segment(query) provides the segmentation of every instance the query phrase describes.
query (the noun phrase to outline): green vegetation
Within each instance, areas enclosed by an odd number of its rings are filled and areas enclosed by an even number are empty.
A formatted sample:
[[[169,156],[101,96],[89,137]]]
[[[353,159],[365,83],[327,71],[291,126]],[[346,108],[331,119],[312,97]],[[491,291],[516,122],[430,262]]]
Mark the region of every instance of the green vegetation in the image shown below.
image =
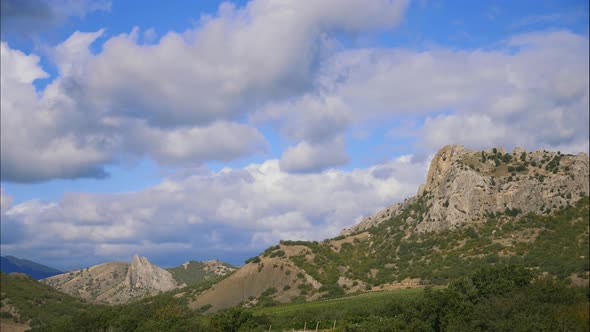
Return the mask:
[[[209,279],[191,286],[126,305],[110,306],[90,306],[58,292],[29,278],[2,275],[2,306],[12,305],[18,309],[21,321],[29,321],[37,330],[60,331],[267,331],[272,324],[272,330],[311,328],[330,329],[337,320],[337,331],[487,331],[491,330],[554,331],[588,331],[588,306],[590,294],[588,290],[589,258],[590,198],[585,196],[574,205],[561,208],[553,207],[553,214],[542,216],[507,208],[501,213],[491,213],[480,223],[441,233],[416,233],[412,231],[422,220],[430,192],[414,199],[400,214],[381,223],[351,241],[326,240],[322,242],[284,241],[249,261],[261,263],[260,257],[287,257],[285,246],[305,246],[303,254],[287,258],[323,285],[318,291],[307,281],[304,273],[292,273],[300,294],[292,299],[293,305],[279,305],[273,296],[292,287],[268,288],[257,298],[256,308],[247,309],[236,307],[210,315],[204,315],[208,307],[189,310],[187,302],[223,278]],[[397,291],[359,293],[384,284],[403,281],[409,278],[418,278],[426,288],[401,289]],[[305,297],[318,292],[322,301],[305,302]],[[337,284],[341,276],[349,280],[348,287]],[[510,157],[526,163],[526,156]],[[355,296],[344,296],[355,286]],[[504,160],[504,155],[499,154],[498,160]]]
[[[506,331],[588,331],[588,288],[570,287],[561,282],[548,278],[540,278],[532,271],[523,267],[499,265],[495,267],[482,268],[470,276],[456,279],[446,289],[436,290],[427,288],[422,296],[410,302],[401,302],[393,303],[369,314],[350,318],[343,322],[342,331]]]
[[[488,331],[492,330],[539,331],[588,331],[588,288],[570,287],[561,282],[546,278],[541,278],[532,270],[517,266],[497,265],[499,266],[482,268],[470,276],[456,279],[447,288],[405,289],[388,292],[371,293],[355,296],[316,302],[280,306],[255,310],[253,315],[266,319],[279,330],[301,329],[305,326],[314,328],[319,321],[319,328],[327,329],[332,328],[335,320],[337,331]]]
[[[518,209],[508,209],[503,213],[490,214],[485,223],[435,234],[423,234],[407,233],[420,219],[425,210],[424,202],[420,198],[404,212],[368,230],[371,236],[363,240],[343,244],[339,251],[334,250],[329,241],[321,242],[283,241],[283,245],[294,244],[307,246],[314,257],[311,261],[306,255],[290,257],[294,263],[324,285],[322,291],[327,291],[324,297],[342,296],[343,292],[336,282],[341,276],[375,286],[393,282],[399,282],[407,278],[420,278],[423,284],[443,285],[454,279],[482,267],[498,263],[522,264],[563,278],[575,275],[588,279],[588,257],[589,199],[584,197],[575,205],[558,210],[553,215],[545,216],[531,214],[523,215]],[[405,222],[408,217],[416,219],[414,223]],[[344,273],[342,267],[348,267]]]
[[[245,264],[253,263],[257,264],[255,263],[260,263],[261,261],[259,256],[255,256],[250,258],[246,260],[245,259]]]
[[[267,318],[272,326],[280,330],[302,329],[307,321],[308,331],[312,326],[315,330],[316,321],[320,321],[319,328],[332,328],[335,319],[340,327],[344,321],[351,319],[353,317],[364,317],[369,316],[373,313],[381,311],[382,309],[395,303],[407,304],[423,295],[423,289],[415,289],[402,289],[394,291],[374,292],[366,293],[354,296],[343,297],[326,300],[276,306],[257,309],[253,311],[253,315]]]
[[[195,285],[207,280],[218,276],[212,271],[206,270],[206,262],[190,261],[186,267],[182,265],[172,268],[167,269],[179,283],[184,283],[187,285]],[[221,263],[229,268],[234,268],[227,264]]]
[[[127,305],[107,307],[99,307],[95,310],[81,312],[69,320],[63,320],[48,328],[49,331],[243,331],[268,331],[271,326],[273,331],[308,328],[330,329],[336,320],[336,331],[487,331],[491,330],[544,331],[588,331],[588,287],[571,287],[560,281],[540,276],[536,271],[519,266],[499,265],[483,268],[467,276],[455,279],[446,287],[419,289],[404,289],[388,292],[377,292],[328,300],[255,309],[251,310],[236,307],[208,316],[187,309],[183,299],[166,294]],[[268,293],[275,291],[269,288]]]
[[[59,292],[50,286],[41,283],[23,274],[8,274],[0,273],[0,286],[1,296],[0,309],[3,313],[1,318],[10,318],[20,323],[25,323],[34,328],[41,328],[61,320],[66,320],[77,314],[87,311],[91,306],[84,303],[80,300]],[[16,315],[9,313],[11,308],[16,311]]]

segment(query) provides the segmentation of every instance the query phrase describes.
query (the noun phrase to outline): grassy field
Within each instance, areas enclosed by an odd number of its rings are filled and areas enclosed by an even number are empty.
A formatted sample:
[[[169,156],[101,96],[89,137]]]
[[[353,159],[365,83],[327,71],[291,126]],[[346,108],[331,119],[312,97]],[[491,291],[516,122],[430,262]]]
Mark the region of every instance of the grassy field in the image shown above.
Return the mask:
[[[289,304],[255,309],[253,312],[255,316],[267,316],[270,320],[274,329],[302,329],[307,321],[307,328],[313,327],[315,330],[316,322],[320,322],[319,328],[327,329],[332,327],[334,323],[345,319],[349,320],[355,317],[364,317],[380,313],[391,305],[403,305],[406,301],[411,301],[423,295],[423,288],[409,288],[390,291],[372,292],[358,295],[304,303]]]

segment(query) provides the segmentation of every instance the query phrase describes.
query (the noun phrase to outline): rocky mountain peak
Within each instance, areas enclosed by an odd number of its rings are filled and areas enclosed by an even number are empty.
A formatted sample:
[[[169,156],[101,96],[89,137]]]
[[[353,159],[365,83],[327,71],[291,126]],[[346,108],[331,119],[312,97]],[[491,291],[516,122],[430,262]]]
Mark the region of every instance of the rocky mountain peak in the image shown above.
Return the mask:
[[[456,162],[460,159],[466,149],[460,145],[447,145],[438,151],[432,160],[427,175],[425,184],[419,188],[418,195],[422,194],[425,191],[430,191],[441,184],[439,183],[444,179],[447,174],[453,167]]]
[[[163,291],[168,291],[177,288],[179,286],[170,272],[159,267],[152,263],[145,257],[134,255],[130,266],[129,267],[125,281],[125,285],[131,288],[145,288]]]
[[[406,210],[412,210],[411,216],[405,221],[414,225],[414,231],[420,232],[439,231],[461,227],[473,223],[483,222],[489,213],[501,213],[518,214],[531,212],[539,214],[547,214],[556,209],[572,204],[589,193],[589,163],[587,154],[568,155],[544,150],[530,152],[518,147],[509,153],[503,148],[499,147],[486,150],[469,150],[460,145],[448,145],[439,150],[432,159],[426,178],[426,183],[419,188],[417,195],[406,200],[402,203],[396,203],[363,220],[352,228],[343,230],[343,236],[369,228]]]

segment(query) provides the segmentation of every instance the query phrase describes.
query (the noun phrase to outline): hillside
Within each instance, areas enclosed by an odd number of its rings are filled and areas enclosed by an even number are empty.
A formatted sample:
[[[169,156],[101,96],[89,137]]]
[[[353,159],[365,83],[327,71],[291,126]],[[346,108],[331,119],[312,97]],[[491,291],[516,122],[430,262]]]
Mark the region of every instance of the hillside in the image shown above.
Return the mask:
[[[427,174],[426,183],[420,187],[416,195],[399,203],[394,204],[363,220],[349,229],[343,230],[342,235],[357,233],[419,206],[421,208],[403,220],[414,226],[407,229],[408,232],[436,232],[459,228],[463,226],[487,221],[488,214],[496,213],[504,213],[509,210],[514,213],[522,215],[530,212],[540,215],[547,215],[556,210],[571,205],[589,193],[589,160],[587,154],[569,155],[544,150],[531,152],[516,147],[510,154],[502,148],[494,148],[483,151],[468,150],[459,145],[444,146],[433,158]]]
[[[450,282],[448,286],[366,293],[326,300],[250,309],[235,307],[209,315],[202,315],[200,310],[188,310],[183,293],[167,293],[129,304],[112,306],[96,306],[91,310],[60,321],[49,327],[47,331],[205,331],[276,331],[309,330],[358,332],[371,331],[580,331],[588,331],[588,287],[575,287],[523,267],[498,264],[494,266],[480,268]],[[188,287],[190,294],[204,287]]]
[[[15,272],[27,274],[38,280],[60,274],[64,272],[29,260],[17,258],[12,256],[0,256],[0,271],[4,273],[11,273]]]
[[[211,279],[229,274],[237,269],[233,266],[218,260],[212,260],[203,262],[195,261],[189,261],[177,267],[167,269],[179,283],[183,283],[187,285],[194,285]]]
[[[208,308],[213,311],[239,304],[247,306],[262,306],[280,302],[298,302],[359,292],[443,284],[480,267],[498,263],[521,264],[579,284],[588,284],[589,257],[588,156],[582,153],[576,156],[544,151],[528,152],[518,149],[507,155],[503,149],[491,149],[487,151],[471,151],[459,146],[447,146],[436,154],[429,169],[426,184],[420,187],[417,195],[367,218],[338,237],[320,242],[284,241],[251,260],[231,276],[189,302],[192,308]]]
[[[2,319],[2,331],[8,331],[9,328],[16,328],[41,327],[58,322],[62,319],[66,319],[88,309],[90,307],[78,299],[57,291],[51,287],[41,283],[24,274],[18,273],[12,273],[10,274],[0,273],[0,290],[1,296],[0,307],[0,311]]]
[[[194,261],[188,262],[178,267],[169,269],[163,269],[150,262],[147,258],[135,255],[131,263],[121,262],[108,262],[84,269],[72,271],[48,278],[40,281],[67,294],[81,298],[90,302],[116,304],[126,303],[165,292],[185,287],[187,285],[195,285],[207,280],[223,276],[234,271],[234,267],[219,261],[198,262]]]
[[[150,262],[146,258],[135,255],[131,263],[121,262],[112,262],[101,264],[81,270],[72,271],[42,280],[42,282],[70,295],[76,296],[91,302],[100,303],[124,303],[177,288],[182,287],[172,276],[170,272],[160,268]]]

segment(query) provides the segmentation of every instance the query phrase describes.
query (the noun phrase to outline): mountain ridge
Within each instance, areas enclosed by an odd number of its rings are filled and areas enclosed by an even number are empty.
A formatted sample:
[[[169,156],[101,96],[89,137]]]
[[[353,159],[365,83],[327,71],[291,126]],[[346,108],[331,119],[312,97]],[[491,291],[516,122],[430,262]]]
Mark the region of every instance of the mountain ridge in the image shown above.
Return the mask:
[[[29,260],[8,255],[6,256],[0,256],[0,268],[1,272],[8,273],[18,272],[27,274],[38,280],[53,276],[59,274],[63,273],[63,272],[54,268]]]
[[[575,156],[546,151],[529,152],[516,148],[509,155],[502,147],[482,151],[468,150],[458,144],[444,147],[433,157],[425,185],[420,186],[416,195],[389,207],[345,230],[338,237],[321,241],[283,241],[251,259],[231,276],[190,300],[189,306],[214,311],[235,305],[254,306],[304,301],[358,292],[431,284],[442,284],[475,268],[500,262],[524,265],[583,284],[588,284],[588,157],[584,152]],[[555,242],[559,242],[562,250],[554,251]],[[259,285],[259,280],[273,280],[265,285]],[[533,198],[527,192],[536,193]]]
[[[184,275],[184,279],[175,278],[176,273],[169,271],[180,268],[164,269],[152,263],[145,257],[134,255],[131,262],[107,262],[83,269],[71,271],[41,280],[41,282],[51,286],[67,294],[81,298],[94,303],[122,304],[158,294],[182,288],[188,285],[183,281],[190,280],[193,284],[206,279],[207,273],[198,276]],[[236,269],[227,269],[219,271],[219,275],[232,272]],[[208,268],[210,265],[204,264]]]
[[[426,178],[426,183],[420,186],[416,195],[381,210],[349,228],[345,228],[340,234],[347,235],[368,229],[393,216],[398,215],[404,208],[415,203],[421,196],[425,196],[428,208],[425,215],[421,216],[424,222],[417,224],[415,230],[419,232],[440,231],[484,220],[489,213],[502,213],[509,209],[525,214],[529,212],[546,215],[554,208],[570,205],[589,193],[589,170],[588,155],[582,152],[576,155],[564,155],[560,153],[543,150],[530,152],[518,147],[508,154],[503,147],[481,150],[469,150],[460,145],[447,145],[439,150],[432,159]]]

